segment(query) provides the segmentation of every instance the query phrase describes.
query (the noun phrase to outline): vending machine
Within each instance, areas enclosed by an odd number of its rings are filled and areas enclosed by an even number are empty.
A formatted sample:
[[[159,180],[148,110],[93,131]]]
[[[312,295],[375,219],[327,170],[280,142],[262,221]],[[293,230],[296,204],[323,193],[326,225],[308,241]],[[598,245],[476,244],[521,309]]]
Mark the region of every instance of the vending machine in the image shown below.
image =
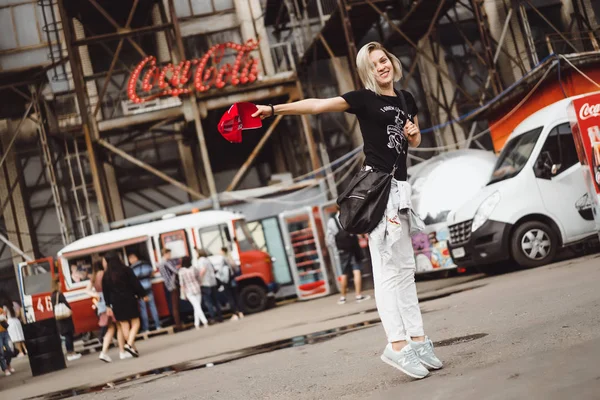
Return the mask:
[[[579,159],[582,165],[586,167],[584,170],[586,185],[588,190],[588,200],[591,205],[598,234],[600,238],[600,91],[589,95],[579,97],[575,99],[570,103],[568,112],[572,131]]]
[[[311,206],[299,209],[285,212],[279,215],[280,223],[286,246],[286,250],[293,276],[297,295],[300,300],[305,300],[330,295],[330,286],[326,263],[323,256],[322,237],[322,228],[318,226]]]

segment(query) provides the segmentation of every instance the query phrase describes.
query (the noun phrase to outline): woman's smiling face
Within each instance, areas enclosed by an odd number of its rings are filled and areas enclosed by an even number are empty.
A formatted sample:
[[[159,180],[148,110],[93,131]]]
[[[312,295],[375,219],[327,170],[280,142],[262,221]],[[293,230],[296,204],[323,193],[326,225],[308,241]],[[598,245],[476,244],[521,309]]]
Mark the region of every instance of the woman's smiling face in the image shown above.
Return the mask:
[[[369,55],[371,61],[373,65],[375,77],[377,82],[380,87],[387,87],[393,83],[394,71],[393,65],[391,61],[384,51],[378,49],[372,51]]]

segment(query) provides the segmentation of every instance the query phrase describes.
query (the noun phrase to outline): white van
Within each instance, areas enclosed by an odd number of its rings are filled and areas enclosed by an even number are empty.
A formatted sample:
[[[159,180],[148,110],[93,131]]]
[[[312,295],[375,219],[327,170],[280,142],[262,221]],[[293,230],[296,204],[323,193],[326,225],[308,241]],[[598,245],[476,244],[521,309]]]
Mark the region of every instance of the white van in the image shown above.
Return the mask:
[[[588,198],[582,165],[579,161],[567,113],[568,104],[576,97],[561,100],[534,113],[517,126],[510,136],[498,158],[489,182],[469,201],[451,213],[448,218],[450,233],[449,247],[455,263],[460,266],[479,266],[512,259],[522,267],[534,267],[551,262],[559,247],[570,245],[597,235],[592,210],[592,204]]]

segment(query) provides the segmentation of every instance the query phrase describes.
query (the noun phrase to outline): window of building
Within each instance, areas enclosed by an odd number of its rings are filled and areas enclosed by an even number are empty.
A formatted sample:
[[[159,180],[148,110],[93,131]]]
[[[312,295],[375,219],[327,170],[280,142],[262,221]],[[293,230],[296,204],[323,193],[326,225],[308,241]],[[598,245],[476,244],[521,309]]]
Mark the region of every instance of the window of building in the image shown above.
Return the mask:
[[[175,9],[177,16],[181,18],[202,16],[232,10],[234,9],[234,5],[233,0],[174,0]]]
[[[217,44],[228,42],[243,43],[242,37],[239,28],[230,29],[207,34],[202,34],[185,37],[183,39],[184,46],[186,55],[188,59],[199,58],[203,56],[208,50],[208,49]],[[237,53],[232,50],[227,50],[220,64],[229,63],[233,65]]]

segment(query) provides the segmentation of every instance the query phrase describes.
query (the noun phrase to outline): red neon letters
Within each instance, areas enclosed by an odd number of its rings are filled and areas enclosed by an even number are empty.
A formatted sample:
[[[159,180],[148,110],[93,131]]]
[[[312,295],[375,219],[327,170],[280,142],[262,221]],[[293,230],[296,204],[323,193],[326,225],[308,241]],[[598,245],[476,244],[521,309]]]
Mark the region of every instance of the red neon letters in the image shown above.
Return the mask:
[[[170,63],[162,67],[156,67],[156,57],[150,56],[143,59],[135,68],[128,81],[128,98],[135,103],[142,103],[158,97],[169,96],[177,96],[190,93],[194,89],[199,92],[205,92],[214,87],[221,89],[228,83],[234,86],[241,84],[251,83],[257,80],[258,70],[258,60],[250,55],[251,51],[257,49],[258,42],[251,39],[242,45],[230,42],[216,45],[210,48],[202,58],[189,61],[183,61],[176,65]],[[227,48],[238,52],[233,65],[227,64],[219,65]],[[141,77],[141,86],[137,83]],[[188,84],[192,79],[193,85]]]

